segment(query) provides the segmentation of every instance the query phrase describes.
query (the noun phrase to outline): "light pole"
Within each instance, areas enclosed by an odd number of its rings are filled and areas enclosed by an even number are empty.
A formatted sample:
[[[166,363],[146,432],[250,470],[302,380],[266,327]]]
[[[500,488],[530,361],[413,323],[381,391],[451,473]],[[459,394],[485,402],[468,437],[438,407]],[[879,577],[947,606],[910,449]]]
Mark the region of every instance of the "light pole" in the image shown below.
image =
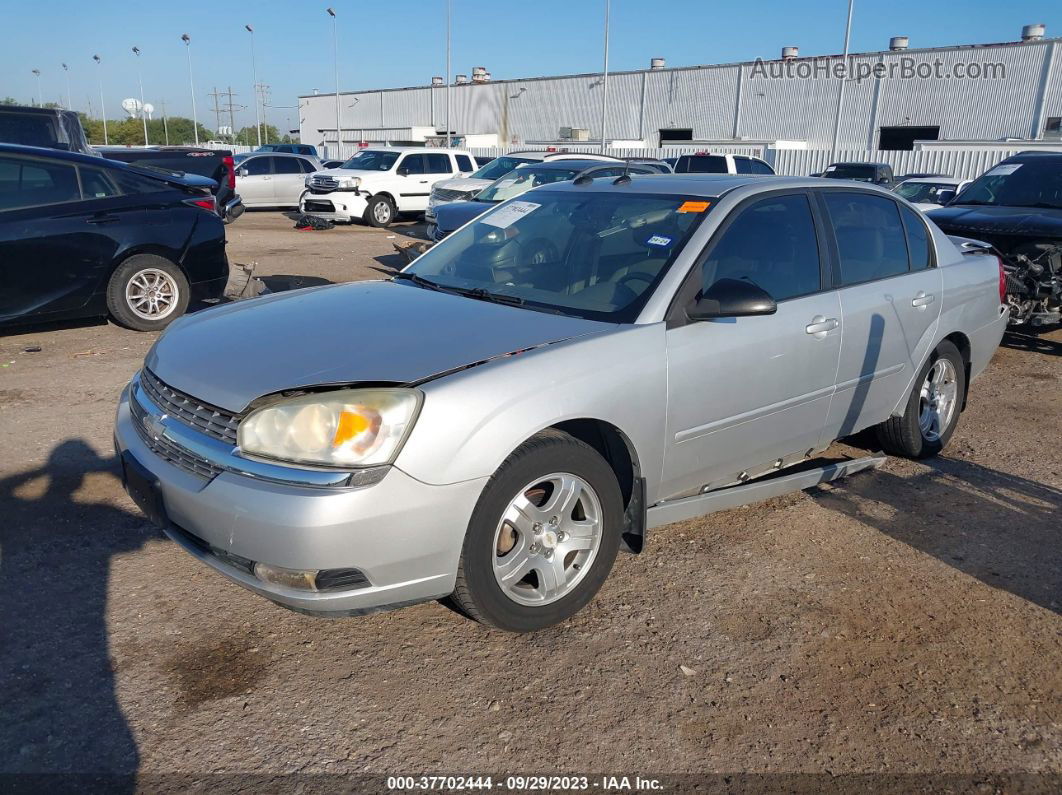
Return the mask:
[[[446,79],[447,79],[445,96],[446,110],[446,144],[448,148],[451,146],[451,76],[451,30],[452,0],[447,0],[446,46]]]
[[[849,0],[848,7],[848,13],[845,36],[843,62],[845,68],[842,73],[837,104],[830,161],[834,161],[838,144],[840,123],[847,79],[847,67],[854,0]]]
[[[101,114],[103,122],[104,145],[109,145],[107,126],[102,79],[102,64],[100,56],[97,54],[92,57],[99,68],[98,71],[101,108]]]
[[[72,105],[70,85],[68,64],[62,62],[61,66],[64,71],[66,81],[67,95],[67,109],[72,109]]]
[[[193,125],[195,141],[195,146],[199,145],[197,117],[195,99],[195,92],[191,57],[190,52],[190,36],[185,32],[180,38],[185,44],[188,63],[190,89],[193,118]]]
[[[258,146],[261,147],[262,143],[262,136],[260,115],[258,97],[258,84],[256,72],[256,65],[254,39],[254,31],[252,25],[248,24],[244,27],[251,35],[251,48],[252,66],[253,88],[253,96],[256,120],[256,131]]]
[[[337,17],[334,8],[328,7],[326,10],[332,19],[333,27],[333,37],[334,63],[336,90],[335,97],[337,140],[336,158],[341,157],[341,146],[342,142],[341,129],[341,117],[340,88],[338,64],[338,48]]]
[[[40,76],[40,70],[35,67],[32,71],[36,78],[37,85],[38,103],[37,103],[39,107],[43,107],[43,103],[41,91]]]
[[[148,134],[147,118],[145,114],[145,106],[143,86],[139,57],[141,51],[137,46],[133,46],[132,51],[136,57],[138,81],[140,92],[141,102],[140,113],[142,121],[145,146],[149,145]]]
[[[606,123],[608,96],[608,66],[609,44],[610,0],[605,0],[604,48],[604,60],[603,69],[602,92],[601,131],[601,152],[605,154],[606,148]]]

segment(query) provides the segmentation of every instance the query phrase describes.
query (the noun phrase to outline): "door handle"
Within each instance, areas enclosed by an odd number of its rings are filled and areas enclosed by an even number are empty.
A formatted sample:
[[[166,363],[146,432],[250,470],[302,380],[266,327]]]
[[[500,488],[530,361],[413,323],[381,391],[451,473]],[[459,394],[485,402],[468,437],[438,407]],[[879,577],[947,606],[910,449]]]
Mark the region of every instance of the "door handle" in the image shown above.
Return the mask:
[[[912,306],[923,309],[935,301],[935,296],[932,294],[928,294],[923,291],[919,291],[916,296],[912,301]]]
[[[268,181],[272,179],[272,177],[268,175],[263,175],[263,180],[264,180]]]
[[[420,184],[427,184],[428,182],[428,180],[422,180],[421,179]]]
[[[835,329],[839,326],[839,321],[834,318],[826,318],[820,315],[816,315],[812,320],[811,324],[806,326],[806,333],[810,335],[820,335],[824,336],[828,332]]]
[[[102,214],[98,214],[87,219],[87,223],[100,225],[103,224],[114,223],[120,221],[120,217],[116,215]]]

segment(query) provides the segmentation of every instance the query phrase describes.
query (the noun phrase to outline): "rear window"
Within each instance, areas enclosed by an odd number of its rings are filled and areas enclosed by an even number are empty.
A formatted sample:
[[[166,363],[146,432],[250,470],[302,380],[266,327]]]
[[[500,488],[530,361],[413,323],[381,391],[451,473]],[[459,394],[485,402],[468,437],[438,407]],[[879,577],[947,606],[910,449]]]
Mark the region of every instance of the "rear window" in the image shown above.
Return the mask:
[[[6,143],[53,148],[60,142],[60,134],[55,118],[49,115],[0,112],[0,142]]]
[[[77,201],[81,198],[75,166],[71,164],[23,160],[16,158],[0,157],[0,211]]]
[[[687,155],[679,158],[675,169],[676,173],[711,173],[724,174],[729,173],[725,156],[719,155]]]
[[[873,181],[875,177],[875,166],[859,165],[834,164],[827,167],[822,176],[826,178],[844,179],[848,179],[864,181]]]

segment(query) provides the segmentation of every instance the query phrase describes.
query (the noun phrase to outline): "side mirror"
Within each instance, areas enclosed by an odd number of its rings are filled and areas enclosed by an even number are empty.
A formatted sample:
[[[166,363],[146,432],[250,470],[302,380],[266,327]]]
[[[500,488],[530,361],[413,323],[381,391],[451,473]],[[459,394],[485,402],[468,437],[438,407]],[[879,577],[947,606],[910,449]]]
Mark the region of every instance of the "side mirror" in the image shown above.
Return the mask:
[[[954,200],[956,194],[956,190],[942,190],[937,193],[937,202],[944,207]]]
[[[698,297],[686,310],[687,318],[694,321],[725,318],[774,314],[777,310],[776,302],[766,291],[751,282],[733,279],[720,279]]]
[[[242,167],[238,169],[237,174],[242,177],[246,177],[249,176],[249,172],[246,167]]]
[[[404,177],[409,175],[409,167],[402,166],[397,169],[396,173],[400,176]]]

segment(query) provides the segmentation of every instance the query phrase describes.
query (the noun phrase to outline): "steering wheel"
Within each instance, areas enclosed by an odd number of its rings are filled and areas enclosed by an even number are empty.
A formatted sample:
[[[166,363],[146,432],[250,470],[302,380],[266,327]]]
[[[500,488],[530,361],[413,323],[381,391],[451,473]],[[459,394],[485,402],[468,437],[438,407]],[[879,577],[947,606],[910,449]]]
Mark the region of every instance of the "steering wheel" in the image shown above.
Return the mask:
[[[550,241],[544,238],[538,238],[530,241],[521,248],[520,255],[521,265],[536,265],[548,262],[560,260],[559,254],[555,245]],[[528,253],[525,257],[525,248]]]
[[[642,272],[635,271],[626,274],[619,278],[615,283],[618,286],[626,286],[627,281],[641,281],[648,285],[655,279],[655,276]]]

